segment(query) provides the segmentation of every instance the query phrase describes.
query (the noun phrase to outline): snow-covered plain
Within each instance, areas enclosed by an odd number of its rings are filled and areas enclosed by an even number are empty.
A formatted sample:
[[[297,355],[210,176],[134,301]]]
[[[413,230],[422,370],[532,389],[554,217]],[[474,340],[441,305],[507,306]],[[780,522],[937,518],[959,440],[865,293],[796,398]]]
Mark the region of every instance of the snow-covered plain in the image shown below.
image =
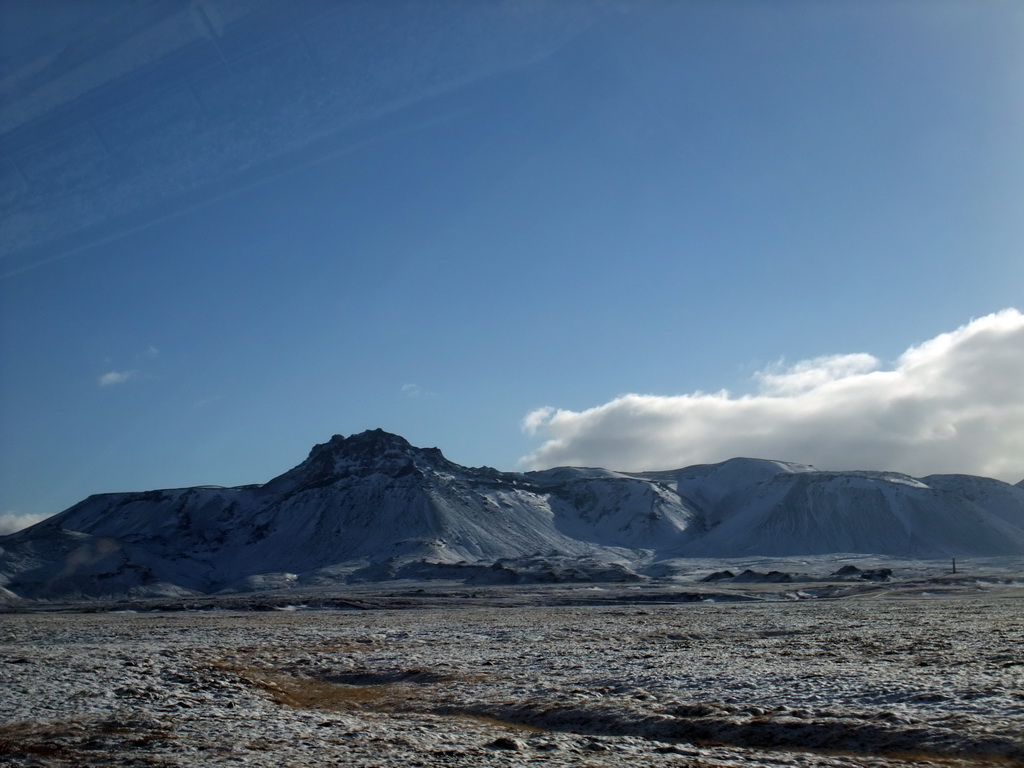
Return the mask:
[[[330,596],[294,592],[203,599],[206,610],[166,610],[174,604],[94,604],[103,612],[79,613],[60,610],[0,615],[0,763],[15,766],[146,765],[360,766],[621,765],[724,766],[1024,765],[1024,563],[1017,561],[959,562],[956,577],[936,564],[894,564],[897,580],[723,585],[682,578],[670,583],[489,586],[433,582],[400,582],[355,586]],[[359,606],[366,610],[313,609],[316,605]],[[830,586],[835,599],[812,598]]]

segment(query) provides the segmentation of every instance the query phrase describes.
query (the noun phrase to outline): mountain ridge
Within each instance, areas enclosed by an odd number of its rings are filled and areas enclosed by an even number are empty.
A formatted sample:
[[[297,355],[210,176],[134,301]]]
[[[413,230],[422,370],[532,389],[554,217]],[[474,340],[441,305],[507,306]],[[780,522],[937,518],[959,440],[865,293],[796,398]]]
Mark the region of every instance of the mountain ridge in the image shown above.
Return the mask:
[[[645,564],[670,558],[816,555],[842,552],[917,558],[1024,555],[1024,487],[967,475],[935,475],[919,479],[893,472],[823,471],[805,464],[746,458],[659,472],[620,472],[598,468],[561,467],[523,473],[463,467],[445,458],[438,448],[417,448],[402,437],[376,429],[314,445],[304,462],[262,484],[228,487],[209,486],[93,495],[49,519],[0,539],[0,589],[16,598],[47,599],[56,597],[210,593],[393,577],[406,562],[468,568],[474,573],[512,561],[584,561],[634,574]]]

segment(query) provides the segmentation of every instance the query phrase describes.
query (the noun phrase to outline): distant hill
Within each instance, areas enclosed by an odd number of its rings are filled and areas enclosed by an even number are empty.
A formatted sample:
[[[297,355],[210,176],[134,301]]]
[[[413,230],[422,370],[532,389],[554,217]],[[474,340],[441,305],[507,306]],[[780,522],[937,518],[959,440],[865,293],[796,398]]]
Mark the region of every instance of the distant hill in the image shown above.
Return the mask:
[[[450,463],[436,448],[415,448],[400,436],[374,430],[316,445],[302,464],[264,484],[231,488],[205,487],[94,495],[54,517],[0,539],[0,599],[179,595],[436,575],[496,580],[515,578],[508,562],[528,562],[557,578],[631,579],[638,564],[666,558],[776,556],[855,553],[912,558],[1024,555],[1024,487],[973,476],[940,475],[917,479],[888,472],[825,472],[806,465],[743,458],[671,471],[631,473],[568,467],[520,474]]]

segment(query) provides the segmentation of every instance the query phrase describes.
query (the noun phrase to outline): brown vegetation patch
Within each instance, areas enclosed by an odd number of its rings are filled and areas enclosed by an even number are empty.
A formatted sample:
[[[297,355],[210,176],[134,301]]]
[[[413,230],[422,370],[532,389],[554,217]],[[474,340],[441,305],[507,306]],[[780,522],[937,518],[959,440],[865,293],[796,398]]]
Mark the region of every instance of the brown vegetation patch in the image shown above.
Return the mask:
[[[351,669],[310,677],[297,676],[278,669],[247,667],[233,670],[243,681],[266,692],[273,701],[283,706],[328,711],[364,711],[392,714],[425,714],[462,718],[526,732],[558,732],[604,736],[637,737],[655,741],[843,757],[871,757],[887,759],[906,765],[933,765],[942,768],[1006,768],[1024,765],[1024,748],[1018,741],[989,734],[956,734],[946,729],[919,726],[903,728],[865,720],[841,718],[804,719],[773,713],[750,717],[699,702],[682,705],[669,712],[637,711],[613,705],[570,704],[553,701],[488,702],[460,700],[456,683],[483,678],[421,669]]]
[[[412,705],[409,699],[413,692],[410,687],[396,684],[366,685],[350,685],[307,678],[298,678],[276,673],[256,671],[256,673],[242,678],[267,692],[275,703],[296,708],[336,711],[359,709],[394,712],[400,710],[408,710]]]
[[[49,765],[86,765],[94,761],[97,754],[104,754],[109,765],[118,765],[121,761],[136,762],[138,751],[172,738],[173,734],[166,728],[107,720],[99,723],[44,723],[38,724],[16,723],[0,726],[0,765],[13,758],[45,759]],[[149,761],[149,765],[161,765],[161,761]]]
[[[402,669],[377,672],[362,670],[351,670],[318,677],[299,677],[278,671],[248,667],[234,670],[241,680],[266,692],[275,703],[295,708],[334,711],[366,710],[380,712],[431,712],[436,706],[436,693],[428,689],[435,684],[475,678],[415,669]]]

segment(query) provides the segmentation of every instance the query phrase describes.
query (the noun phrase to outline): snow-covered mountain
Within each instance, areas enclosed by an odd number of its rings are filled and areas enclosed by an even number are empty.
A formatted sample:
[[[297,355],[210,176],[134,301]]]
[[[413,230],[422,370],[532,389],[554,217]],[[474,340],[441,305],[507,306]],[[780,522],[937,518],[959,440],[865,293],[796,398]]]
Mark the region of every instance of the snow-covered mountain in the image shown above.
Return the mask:
[[[853,552],[917,558],[1024,554],[1021,532],[1024,527],[1024,489],[992,479],[961,475],[939,475],[918,479],[892,472],[827,472],[805,465],[747,459],[735,459],[716,465],[693,467],[677,472],[677,492],[705,524],[706,533],[679,548],[683,555],[729,557],[746,555],[783,556]]]
[[[117,595],[184,594],[394,577],[428,563],[447,572],[497,574],[507,561],[572,561],[611,565],[628,574],[630,565],[659,558],[811,555],[837,552],[912,557],[1024,555],[1024,488],[980,477],[945,475],[918,479],[886,472],[824,472],[805,465],[743,458],[667,472],[630,473],[566,467],[536,472],[506,473],[487,468],[466,468],[450,462],[435,448],[416,448],[400,437],[375,429],[315,446],[303,463],[265,484],[232,488],[208,487],[96,495],[32,527],[0,539],[0,589],[23,598]]]

